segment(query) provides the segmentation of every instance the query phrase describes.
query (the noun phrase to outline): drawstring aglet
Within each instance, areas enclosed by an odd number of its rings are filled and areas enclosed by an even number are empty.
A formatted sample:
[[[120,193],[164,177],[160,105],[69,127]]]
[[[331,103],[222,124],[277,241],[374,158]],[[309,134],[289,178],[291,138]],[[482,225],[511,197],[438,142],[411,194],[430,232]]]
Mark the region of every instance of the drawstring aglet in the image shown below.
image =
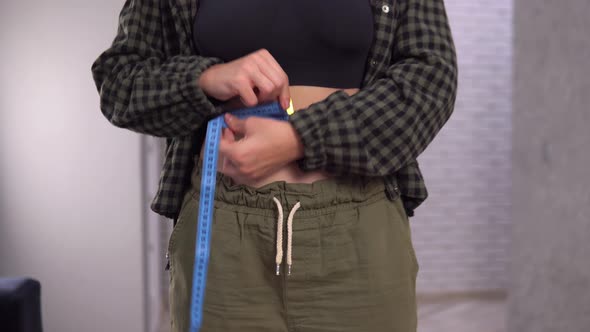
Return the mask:
[[[277,276],[280,275],[280,264],[277,264],[276,267],[276,274]]]
[[[291,275],[291,270],[292,266],[290,263],[288,266],[288,275]]]

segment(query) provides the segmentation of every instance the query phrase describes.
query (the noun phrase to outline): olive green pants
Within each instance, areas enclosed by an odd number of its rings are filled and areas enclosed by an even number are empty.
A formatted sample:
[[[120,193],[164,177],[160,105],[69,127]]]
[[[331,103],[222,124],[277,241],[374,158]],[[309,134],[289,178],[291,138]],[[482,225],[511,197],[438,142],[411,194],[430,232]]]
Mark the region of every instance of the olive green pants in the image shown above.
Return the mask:
[[[415,284],[418,266],[412,245],[409,223],[399,198],[393,202],[387,199],[382,179],[353,177],[325,179],[310,184],[279,181],[257,188],[236,184],[230,178],[218,173],[209,263],[202,332],[283,332],[290,331],[313,332],[415,332],[417,323]],[[191,189],[186,193],[181,211],[169,241],[170,269],[170,301],[173,332],[188,332],[190,321],[190,301],[200,185],[200,162],[193,173]],[[292,228],[288,224],[287,219],[292,219]],[[278,261],[280,276],[276,273]],[[288,262],[292,265],[288,275]]]

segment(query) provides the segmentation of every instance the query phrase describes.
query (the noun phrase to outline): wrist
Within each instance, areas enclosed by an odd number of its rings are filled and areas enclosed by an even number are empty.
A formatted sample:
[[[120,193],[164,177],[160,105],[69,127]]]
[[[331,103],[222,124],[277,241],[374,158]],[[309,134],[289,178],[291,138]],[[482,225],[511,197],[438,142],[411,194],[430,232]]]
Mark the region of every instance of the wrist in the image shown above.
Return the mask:
[[[201,75],[199,75],[197,82],[198,87],[204,91],[205,93],[207,89],[206,88],[209,77],[209,74],[211,70],[214,66],[213,66],[211,67],[210,67],[201,73]]]
[[[293,161],[300,159],[304,156],[304,146],[300,137],[298,133],[295,129],[291,123],[285,123],[289,126],[287,131],[289,134],[288,147],[287,151],[291,152],[290,153],[290,160]]]

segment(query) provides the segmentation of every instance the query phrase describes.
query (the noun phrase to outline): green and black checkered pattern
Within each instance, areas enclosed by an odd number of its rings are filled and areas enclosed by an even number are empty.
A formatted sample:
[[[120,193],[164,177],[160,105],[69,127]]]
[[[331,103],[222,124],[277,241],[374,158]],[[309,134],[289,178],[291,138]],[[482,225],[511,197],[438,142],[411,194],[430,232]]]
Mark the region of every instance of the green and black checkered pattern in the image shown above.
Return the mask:
[[[370,0],[374,15],[375,37],[369,54],[362,89],[351,97],[341,91],[333,93],[324,100],[292,115],[289,120],[300,135],[304,146],[304,157],[296,162],[305,171],[323,169],[333,174],[383,177],[390,199],[402,194],[409,215],[428,195],[416,158],[424,150],[451,115],[455,101],[457,82],[456,54],[443,0]],[[201,145],[206,122],[223,112],[197,86],[198,76],[209,67],[222,61],[216,58],[197,55],[192,36],[192,23],[197,11],[197,0],[127,0],[121,12],[117,36],[109,49],[99,56],[92,66],[93,77],[100,95],[101,109],[106,118],[115,125],[145,134],[167,138],[167,149],[158,192],[152,203],[153,211],[171,218],[177,217],[192,168],[194,157]]]

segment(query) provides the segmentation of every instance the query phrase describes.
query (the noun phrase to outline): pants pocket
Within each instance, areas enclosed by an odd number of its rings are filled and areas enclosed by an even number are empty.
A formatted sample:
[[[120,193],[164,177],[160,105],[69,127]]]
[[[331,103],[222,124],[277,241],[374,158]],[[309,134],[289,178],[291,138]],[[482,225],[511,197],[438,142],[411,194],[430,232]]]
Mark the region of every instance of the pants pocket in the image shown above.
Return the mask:
[[[392,202],[388,200],[390,204],[394,209],[398,217],[399,218],[393,218],[395,222],[399,222],[401,226],[401,230],[405,244],[413,266],[415,277],[419,270],[419,265],[413,244],[412,240],[411,229],[409,218],[405,210],[401,197],[399,197]]]
[[[196,214],[194,209],[198,209],[198,202],[194,200],[194,194],[192,189],[187,191],[184,197],[181,207],[179,215],[173,228],[168,242],[168,252],[170,256],[175,249],[178,235],[184,227],[187,219],[189,219]]]
[[[190,189],[185,195],[180,213],[169,240],[168,250],[170,267],[170,286],[169,290],[171,325],[171,332],[187,331],[190,320],[190,297],[192,282],[192,261],[194,258],[194,247],[198,209],[198,201],[194,196],[194,192]]]

